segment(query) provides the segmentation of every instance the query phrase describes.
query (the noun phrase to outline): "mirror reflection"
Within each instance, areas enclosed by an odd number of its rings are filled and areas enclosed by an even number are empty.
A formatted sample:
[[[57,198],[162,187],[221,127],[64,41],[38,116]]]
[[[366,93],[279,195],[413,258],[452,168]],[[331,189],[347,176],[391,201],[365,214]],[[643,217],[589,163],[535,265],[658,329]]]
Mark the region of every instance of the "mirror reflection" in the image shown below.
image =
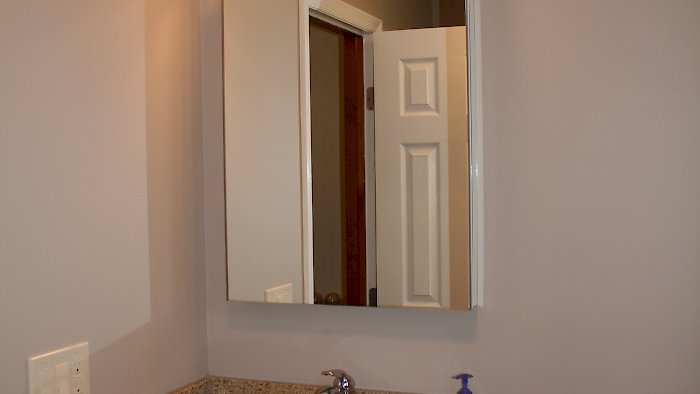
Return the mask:
[[[244,262],[234,248],[240,243],[241,228],[236,228],[240,211],[247,208],[228,197],[235,194],[236,180],[229,175],[230,136],[242,134],[235,123],[226,118],[227,172],[227,233],[229,300],[393,307],[469,308],[469,182],[465,8],[463,0],[392,0],[379,2],[368,0],[332,1],[309,6],[309,16],[298,19],[309,24],[300,36],[301,77],[290,73],[289,78],[300,79],[301,145],[287,147],[300,150],[299,178],[301,195],[302,234],[298,247],[304,250],[301,261],[278,262],[286,267],[265,272],[265,262],[248,253]],[[242,1],[224,1],[224,35],[225,107],[235,101],[237,80],[233,50],[235,41],[234,10],[240,10]],[[262,31],[275,29],[271,26],[260,26]],[[272,188],[256,193],[275,193]]]

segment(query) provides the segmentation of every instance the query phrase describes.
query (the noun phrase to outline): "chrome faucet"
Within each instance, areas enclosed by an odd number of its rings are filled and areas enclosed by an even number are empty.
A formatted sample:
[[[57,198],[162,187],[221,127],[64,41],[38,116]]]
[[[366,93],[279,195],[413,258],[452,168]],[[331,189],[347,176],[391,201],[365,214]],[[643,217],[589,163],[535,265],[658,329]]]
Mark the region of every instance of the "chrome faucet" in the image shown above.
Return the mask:
[[[355,383],[353,378],[343,370],[335,369],[322,371],[322,375],[326,376],[330,376],[334,377],[333,385],[317,390],[316,394],[355,394]]]

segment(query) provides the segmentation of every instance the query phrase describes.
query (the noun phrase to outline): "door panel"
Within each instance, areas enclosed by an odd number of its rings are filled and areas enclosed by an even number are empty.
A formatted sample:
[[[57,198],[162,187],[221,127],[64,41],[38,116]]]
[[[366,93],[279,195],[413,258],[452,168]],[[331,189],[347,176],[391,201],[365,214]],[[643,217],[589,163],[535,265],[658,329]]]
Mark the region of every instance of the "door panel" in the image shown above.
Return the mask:
[[[379,306],[451,308],[451,304],[466,304],[461,300],[451,300],[450,193],[450,188],[461,188],[468,183],[467,177],[456,186],[448,165],[467,166],[466,139],[457,141],[449,127],[465,127],[462,131],[466,137],[466,78],[455,78],[453,70],[458,69],[450,63],[459,63],[465,75],[466,44],[454,43],[454,39],[458,34],[465,35],[464,27],[394,31],[375,33],[375,105],[376,141],[378,300]],[[450,115],[450,111],[464,115],[465,121],[459,126]],[[453,84],[463,84],[463,100],[454,91]],[[450,149],[465,153],[458,158],[450,157]],[[466,145],[454,149],[449,145],[451,141]],[[451,101],[448,106],[448,89]],[[468,233],[463,241],[468,243]],[[448,54],[448,42],[452,45]],[[469,220],[461,217],[455,220]]]

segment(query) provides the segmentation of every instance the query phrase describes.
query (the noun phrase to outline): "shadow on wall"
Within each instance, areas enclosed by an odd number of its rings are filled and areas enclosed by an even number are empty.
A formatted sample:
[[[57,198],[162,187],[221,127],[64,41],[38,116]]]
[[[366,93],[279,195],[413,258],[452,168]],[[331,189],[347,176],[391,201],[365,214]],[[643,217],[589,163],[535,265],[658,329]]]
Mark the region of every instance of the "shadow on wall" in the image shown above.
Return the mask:
[[[199,3],[187,1],[158,0],[145,2],[146,36],[146,97],[149,249],[150,272],[151,318],[149,322],[91,355],[91,383],[93,392],[122,394],[127,386],[140,393],[155,393],[168,391],[207,375],[205,290],[204,285],[201,171],[201,122],[199,44]]]

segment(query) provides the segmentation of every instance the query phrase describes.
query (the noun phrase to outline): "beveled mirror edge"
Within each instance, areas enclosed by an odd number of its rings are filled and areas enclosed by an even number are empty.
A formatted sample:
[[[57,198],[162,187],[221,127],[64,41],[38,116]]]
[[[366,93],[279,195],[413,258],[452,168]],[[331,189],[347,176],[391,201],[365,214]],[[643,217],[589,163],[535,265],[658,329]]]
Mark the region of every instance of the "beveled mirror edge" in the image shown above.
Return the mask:
[[[483,159],[482,88],[480,0],[465,0],[467,40],[468,106],[469,143],[470,207],[471,226],[470,231],[470,279],[471,302],[472,308],[484,305],[484,200]]]

